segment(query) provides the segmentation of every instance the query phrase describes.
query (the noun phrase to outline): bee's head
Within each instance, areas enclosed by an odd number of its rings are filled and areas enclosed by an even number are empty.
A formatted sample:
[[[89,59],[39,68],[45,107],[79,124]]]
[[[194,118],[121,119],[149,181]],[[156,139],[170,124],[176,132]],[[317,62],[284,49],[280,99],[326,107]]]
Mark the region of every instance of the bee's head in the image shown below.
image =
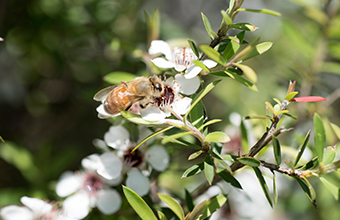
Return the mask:
[[[149,78],[149,79],[153,86],[155,91],[156,94],[157,92],[156,96],[160,96],[163,92],[164,90],[164,86],[161,80],[156,76],[153,76]]]

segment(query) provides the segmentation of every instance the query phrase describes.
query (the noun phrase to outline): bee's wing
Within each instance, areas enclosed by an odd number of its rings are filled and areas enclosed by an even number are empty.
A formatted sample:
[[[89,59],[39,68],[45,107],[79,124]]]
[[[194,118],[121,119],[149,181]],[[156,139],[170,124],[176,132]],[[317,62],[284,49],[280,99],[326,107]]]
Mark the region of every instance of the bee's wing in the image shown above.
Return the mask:
[[[99,91],[94,95],[93,99],[96,101],[104,101],[109,93],[116,87],[117,87],[117,85],[113,85],[108,87],[107,87]]]

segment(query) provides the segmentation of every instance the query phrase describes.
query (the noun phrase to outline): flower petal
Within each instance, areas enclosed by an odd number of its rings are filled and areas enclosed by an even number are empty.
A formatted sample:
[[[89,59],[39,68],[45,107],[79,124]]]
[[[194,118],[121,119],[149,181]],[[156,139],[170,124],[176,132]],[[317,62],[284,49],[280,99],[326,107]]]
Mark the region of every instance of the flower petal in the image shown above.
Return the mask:
[[[97,173],[107,179],[114,179],[118,178],[121,174],[122,169],[123,165],[121,159],[114,154],[112,153],[105,153],[100,156],[100,160],[102,164],[102,166],[98,168]]]
[[[202,68],[194,65],[192,66],[190,66],[185,72],[184,76],[186,79],[190,79],[198,75],[202,70]]]
[[[169,112],[165,112],[161,110],[157,107],[153,105],[150,105],[143,109],[140,110],[141,116],[144,120],[151,121],[158,121],[162,120],[171,115]]]
[[[175,77],[175,78],[177,82],[180,87],[180,90],[179,90],[182,94],[189,95],[190,95],[196,92],[198,89],[200,85],[200,80],[197,76],[190,79],[186,79],[185,77],[180,74],[177,74]]]
[[[32,211],[25,207],[20,207],[15,205],[11,205],[1,209],[0,215],[2,219],[7,220],[32,220],[34,219],[34,215]]]
[[[81,182],[78,176],[75,175],[74,172],[69,171],[65,171],[60,177],[56,186],[56,191],[57,195],[61,197],[65,197],[75,192],[80,188]]]
[[[116,178],[112,179],[109,179],[105,178],[104,180],[105,184],[109,185],[110,186],[116,186],[120,184],[121,183],[123,179],[123,175],[122,174],[120,175]]]
[[[88,156],[83,159],[82,159],[81,163],[84,168],[90,170],[96,170],[101,166],[100,157],[98,154],[93,154]]]
[[[164,41],[160,40],[153,40],[149,49],[149,54],[152,54],[163,53],[169,61],[170,57],[171,59],[171,49],[169,45],[169,44]]]
[[[187,67],[188,66],[180,65],[175,65],[175,70],[179,72],[180,72],[184,71]]]
[[[103,214],[108,215],[112,214],[116,212],[120,209],[122,201],[121,197],[117,191],[112,189],[106,189],[108,190],[103,190],[99,191],[98,195],[97,206],[98,208]]]
[[[148,149],[145,154],[145,157],[147,161],[153,168],[154,169],[158,171],[163,171],[167,168],[169,164],[170,158],[168,153],[163,146],[155,145]]]
[[[171,105],[174,111],[178,114],[183,115],[187,113],[187,112],[190,108],[192,99],[187,97],[183,97],[185,98],[179,100],[175,102]]]
[[[202,62],[202,63],[209,68],[215,67],[217,64],[215,61],[208,59],[207,59]]]
[[[90,200],[88,196],[84,193],[77,193],[67,198],[66,199],[63,204],[64,212],[66,215],[72,218],[81,219],[85,218],[88,214],[90,210]]]
[[[111,126],[108,132],[106,132],[104,136],[104,140],[108,146],[118,150],[122,148],[124,148],[123,149],[127,147],[130,141],[129,139],[130,137],[128,130],[122,126],[118,125],[120,126]]]
[[[176,66],[175,63],[169,61],[164,59],[165,58],[157,57],[159,58],[152,59],[151,62],[152,62],[157,66],[161,68],[172,68]]]
[[[136,169],[132,169],[131,171],[127,173],[128,176],[126,180],[126,186],[131,189],[135,192],[140,196],[142,196],[146,195],[149,191],[149,179],[144,176],[140,171]]]
[[[52,208],[52,205],[42,200],[36,198],[32,198],[24,196],[20,199],[23,204],[29,208],[34,212],[36,213],[40,213],[42,214],[51,212]]]
[[[96,110],[98,113],[98,117],[101,118],[107,118],[112,117],[117,115],[108,114],[105,110],[104,107],[104,105],[102,104],[100,105],[96,108]],[[117,114],[118,115],[121,113]]]

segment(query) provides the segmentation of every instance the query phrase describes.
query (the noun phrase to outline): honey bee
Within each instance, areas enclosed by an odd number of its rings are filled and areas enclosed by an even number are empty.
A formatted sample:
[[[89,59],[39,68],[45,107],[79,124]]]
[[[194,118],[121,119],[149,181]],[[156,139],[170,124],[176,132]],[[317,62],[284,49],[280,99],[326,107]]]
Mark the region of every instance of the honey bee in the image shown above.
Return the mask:
[[[116,115],[122,110],[128,111],[131,107],[133,105],[138,102],[139,106],[142,108],[144,108],[151,103],[152,103],[159,97],[163,94],[164,90],[164,86],[162,81],[156,76],[152,76],[148,78],[146,77],[139,77],[129,82],[122,82],[118,85],[114,85],[103,89],[96,93],[94,97],[94,100],[102,102],[104,107],[105,112],[110,115]],[[107,118],[110,116],[106,116],[99,114],[99,118]]]

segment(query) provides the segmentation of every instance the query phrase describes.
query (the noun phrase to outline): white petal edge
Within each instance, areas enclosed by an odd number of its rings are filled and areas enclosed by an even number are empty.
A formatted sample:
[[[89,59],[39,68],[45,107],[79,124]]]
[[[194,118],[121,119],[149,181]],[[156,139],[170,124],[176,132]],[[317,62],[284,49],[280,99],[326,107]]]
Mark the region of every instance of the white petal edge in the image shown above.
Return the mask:
[[[186,79],[185,76],[180,75],[182,74],[177,74],[175,77],[175,78],[177,82],[180,87],[179,91],[183,94],[188,95],[190,95],[196,92],[198,89],[200,85],[200,80],[197,76],[190,79]]]
[[[86,194],[82,193],[77,193],[69,197],[64,201],[63,206],[65,215],[69,216],[69,217],[77,219],[81,219],[85,218],[88,214],[90,210],[90,200],[88,196]]]
[[[79,190],[81,183],[81,181],[78,176],[75,175],[74,172],[70,171],[65,171],[60,177],[56,186],[56,191],[57,195],[61,197],[65,197]]]
[[[158,171],[163,171],[168,167],[170,160],[169,154],[168,153],[164,147],[159,145],[154,145],[147,150],[145,154],[145,157],[147,161],[153,168],[154,169]]]
[[[136,169],[131,169],[127,174],[128,176],[126,180],[126,186],[131,189],[135,192],[140,196],[142,196],[146,195],[149,191],[149,185],[150,183],[148,178],[143,175],[140,171]]]
[[[24,196],[25,197],[21,197],[20,201],[27,207],[31,209],[34,213],[40,213],[42,214],[51,212],[52,208],[52,205],[40,199],[36,198],[32,198]]]
[[[173,109],[177,114],[182,115],[186,114],[190,108],[192,99],[187,97],[183,97],[185,98],[179,100],[175,102],[171,105]]]
[[[207,59],[202,62],[202,63],[209,68],[215,67],[217,64],[215,61],[208,59]]]
[[[101,118],[107,118],[115,116],[115,115],[110,114],[106,113],[105,108],[104,110],[104,105],[103,104],[99,105],[96,109],[96,110],[98,113],[98,117]]]
[[[129,140],[130,136],[128,130],[122,126],[120,125],[116,126],[112,126],[108,129],[110,130],[104,134],[104,140],[107,145],[115,149],[125,148],[129,143],[130,142]]]
[[[102,165],[97,171],[97,173],[105,178],[110,180],[118,178],[121,174],[121,173],[123,166],[121,159],[114,154],[112,153],[105,153],[100,156],[100,160],[102,164]]]
[[[184,71],[187,67],[188,66],[180,65],[175,65],[175,70],[179,72],[180,72]]]
[[[120,209],[122,202],[121,196],[119,194],[116,190],[111,189],[107,189],[105,190],[101,190],[98,194],[97,206],[98,208],[103,214],[108,215],[112,214],[116,212]]]
[[[21,207],[14,205],[9,205],[11,206],[7,206],[1,209],[0,215],[3,220],[32,220],[34,219],[34,215],[32,211],[25,207]]]
[[[94,170],[94,171],[98,169],[99,168],[101,164],[100,160],[100,156],[97,154],[94,154],[90,155],[82,159],[81,163],[84,168],[88,170]]]
[[[152,54],[163,53],[166,57],[168,59],[172,58],[171,57],[171,49],[168,43],[164,41],[160,40],[153,40],[151,43],[148,53],[152,55]]]
[[[157,107],[153,105],[150,105],[143,109],[140,110],[141,116],[144,120],[151,121],[160,121],[171,115],[170,112],[165,112],[161,110]]]
[[[187,79],[191,79],[198,75],[202,70],[202,68],[194,65],[195,66],[190,66],[185,72],[184,77]]]
[[[151,62],[155,64],[157,66],[161,68],[172,68],[176,66],[175,63],[169,61],[164,59],[165,58],[157,57],[159,58],[152,59]]]

